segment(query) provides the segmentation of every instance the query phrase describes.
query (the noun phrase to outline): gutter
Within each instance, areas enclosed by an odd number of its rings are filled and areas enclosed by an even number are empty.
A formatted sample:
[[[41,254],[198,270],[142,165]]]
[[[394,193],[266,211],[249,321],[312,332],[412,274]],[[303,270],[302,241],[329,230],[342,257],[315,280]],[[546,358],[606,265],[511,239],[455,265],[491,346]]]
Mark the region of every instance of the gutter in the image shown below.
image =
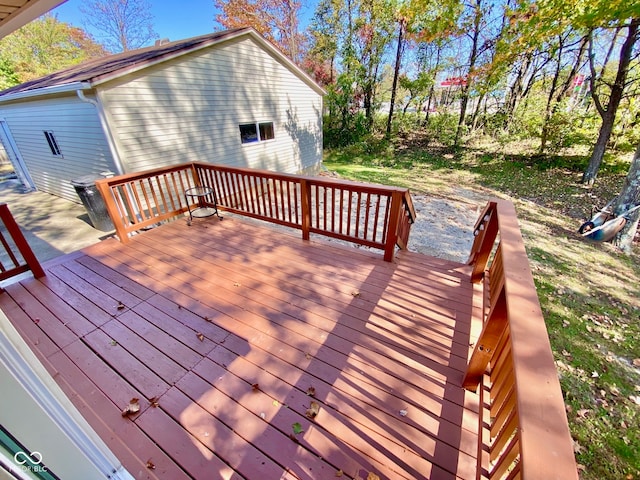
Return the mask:
[[[76,89],[76,94],[81,101],[92,105],[96,108],[100,123],[109,147],[116,170],[115,174],[120,175],[124,174],[124,169],[120,157],[119,157],[115,142],[109,126],[103,106],[98,100],[86,97],[84,91],[89,89],[92,87],[86,83],[80,83],[84,87]]]
[[[47,95],[72,92],[80,90],[86,90],[91,88],[91,86],[84,82],[74,82],[66,84],[46,87],[45,87],[13,93],[0,96],[0,103],[3,103],[20,99],[43,96],[43,95]]]

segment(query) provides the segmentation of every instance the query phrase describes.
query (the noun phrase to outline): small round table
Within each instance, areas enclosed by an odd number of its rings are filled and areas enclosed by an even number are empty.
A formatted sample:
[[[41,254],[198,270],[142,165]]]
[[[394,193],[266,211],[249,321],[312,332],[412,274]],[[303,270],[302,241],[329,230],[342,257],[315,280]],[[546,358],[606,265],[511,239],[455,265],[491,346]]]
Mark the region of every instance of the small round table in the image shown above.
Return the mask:
[[[197,186],[186,190],[184,193],[187,206],[191,222],[195,216],[195,218],[202,218],[216,215],[221,221],[223,217],[219,214],[217,206],[217,201],[215,193],[211,187],[203,186]],[[194,199],[197,202],[194,207],[192,204]]]

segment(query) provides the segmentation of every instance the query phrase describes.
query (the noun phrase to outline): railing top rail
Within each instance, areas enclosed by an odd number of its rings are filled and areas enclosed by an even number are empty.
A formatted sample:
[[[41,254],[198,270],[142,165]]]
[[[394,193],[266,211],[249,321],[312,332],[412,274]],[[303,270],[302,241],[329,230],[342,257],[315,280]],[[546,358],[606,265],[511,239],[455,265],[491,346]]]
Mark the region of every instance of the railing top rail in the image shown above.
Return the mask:
[[[192,163],[184,163],[181,164],[153,169],[143,171],[129,174],[125,174],[96,180],[96,184],[105,184],[109,186],[117,185],[121,185],[150,177],[162,175],[178,171],[185,170],[192,168]]]
[[[409,192],[407,188],[389,186],[376,184],[371,184],[347,180],[328,177],[309,176],[276,172],[251,168],[237,167],[232,167],[224,165],[214,164],[203,162],[194,162],[193,166],[198,167],[243,174],[248,175],[255,175],[270,178],[296,182],[303,180],[311,184],[334,186],[335,188],[346,187],[354,191],[360,191],[366,193],[392,194],[394,192]]]
[[[562,393],[548,335],[516,214],[514,205],[509,201],[495,200],[498,216],[500,241],[504,270],[504,287],[510,332],[521,442],[522,468],[526,478],[541,479],[577,479],[577,472]]]

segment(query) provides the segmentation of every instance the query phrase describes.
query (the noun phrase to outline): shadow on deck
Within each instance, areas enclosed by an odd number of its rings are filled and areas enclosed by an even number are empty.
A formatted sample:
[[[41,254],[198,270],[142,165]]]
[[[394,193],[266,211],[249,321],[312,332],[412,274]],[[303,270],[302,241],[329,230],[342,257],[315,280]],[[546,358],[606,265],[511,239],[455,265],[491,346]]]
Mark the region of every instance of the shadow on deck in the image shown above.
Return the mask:
[[[461,388],[471,346],[481,327],[482,293],[470,280],[470,267],[404,251],[392,263],[383,261],[380,255],[327,242],[309,242],[269,228],[230,218],[220,221],[214,218],[188,223],[181,219],[134,237],[128,244],[107,240],[45,266],[46,276],[13,284],[0,297],[0,307],[94,429],[136,478],[334,478],[342,472],[346,478],[366,478],[370,472],[382,478],[475,478],[478,435],[478,395]],[[121,413],[133,397],[139,399],[140,412],[124,417]]]

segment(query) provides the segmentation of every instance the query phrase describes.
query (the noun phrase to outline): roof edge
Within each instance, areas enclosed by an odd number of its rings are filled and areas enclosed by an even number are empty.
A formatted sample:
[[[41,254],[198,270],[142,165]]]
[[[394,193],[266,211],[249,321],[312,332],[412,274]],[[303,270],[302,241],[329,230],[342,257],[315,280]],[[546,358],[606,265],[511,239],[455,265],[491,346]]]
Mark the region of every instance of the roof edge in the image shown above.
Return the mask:
[[[87,82],[72,82],[67,84],[44,87],[12,93],[0,96],[0,103],[6,103],[8,102],[26,98],[57,94],[62,93],[74,92],[78,90],[88,90],[93,87]]]
[[[249,36],[255,40],[265,49],[275,56],[289,68],[295,72],[304,82],[320,95],[325,95],[327,92],[318,83],[278,49],[251,27],[246,27],[241,29],[233,30],[228,33],[214,39],[202,42],[188,49],[178,50],[145,62],[140,62],[129,68],[122,69],[92,78],[90,81],[91,88],[115,80],[119,78],[180,57],[188,53],[197,52],[212,46],[245,36]]]

